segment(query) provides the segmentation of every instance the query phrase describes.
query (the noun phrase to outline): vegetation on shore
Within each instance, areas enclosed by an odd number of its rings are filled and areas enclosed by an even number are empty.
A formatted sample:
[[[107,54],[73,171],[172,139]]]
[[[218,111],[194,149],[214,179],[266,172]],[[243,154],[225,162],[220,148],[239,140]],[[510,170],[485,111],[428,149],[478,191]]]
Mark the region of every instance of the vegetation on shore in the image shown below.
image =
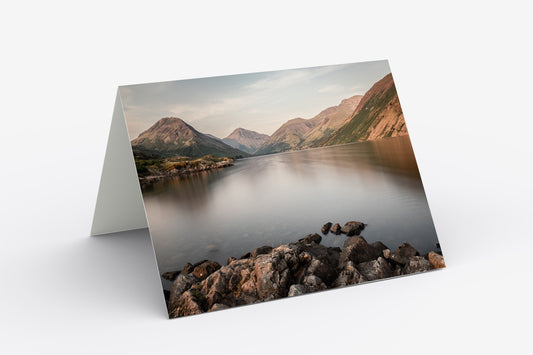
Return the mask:
[[[208,155],[198,158],[194,158],[181,156],[177,156],[168,158],[163,158],[152,155],[148,155],[137,152],[135,154],[135,162],[138,176],[142,186],[152,182],[158,181],[168,177],[181,177],[204,171],[227,167],[233,165],[234,159],[227,157],[217,157],[212,155]]]

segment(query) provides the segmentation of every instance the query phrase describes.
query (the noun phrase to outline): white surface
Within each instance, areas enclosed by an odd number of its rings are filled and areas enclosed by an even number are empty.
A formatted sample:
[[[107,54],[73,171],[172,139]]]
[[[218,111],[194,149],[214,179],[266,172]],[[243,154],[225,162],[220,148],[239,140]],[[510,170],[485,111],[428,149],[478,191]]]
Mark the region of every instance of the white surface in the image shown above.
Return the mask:
[[[2,155],[1,249],[0,352],[5,354],[184,353],[369,353],[530,353],[531,316],[532,187],[531,100],[532,93],[531,12],[526,3],[507,1],[502,5],[486,2],[350,2],[298,3],[270,2],[152,3],[115,2],[85,3],[49,1],[0,6],[1,64],[0,146]],[[150,243],[144,231],[107,237],[88,237],[97,194],[116,88],[128,84],[379,59],[390,61],[448,268],[441,271],[171,321],[167,320]]]
[[[142,198],[130,142],[120,95],[117,91],[111,126],[106,151],[102,175],[99,186],[97,199],[91,231],[91,235],[97,235],[144,228],[148,227],[144,205]]]

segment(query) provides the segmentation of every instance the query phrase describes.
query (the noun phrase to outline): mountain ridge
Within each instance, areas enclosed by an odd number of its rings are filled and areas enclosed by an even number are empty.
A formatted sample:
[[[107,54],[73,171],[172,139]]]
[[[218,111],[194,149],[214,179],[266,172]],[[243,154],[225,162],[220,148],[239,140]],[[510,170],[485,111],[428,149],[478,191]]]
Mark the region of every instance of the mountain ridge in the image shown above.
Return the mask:
[[[348,119],[363,96],[361,95],[355,95],[347,99],[343,99],[337,106],[328,107],[315,116],[309,119],[299,118],[292,119],[286,122],[275,131],[269,139],[257,150],[256,154],[267,154],[280,152],[295,149],[303,149],[313,147],[314,143],[327,136],[338,128]]]
[[[230,157],[235,158],[249,156],[249,154],[234,148],[226,144],[217,138],[201,133],[181,119],[176,117],[164,117],[131,141],[133,150],[146,154],[155,154],[162,157],[181,156],[185,156],[195,158],[207,155],[212,155],[218,157]]]
[[[222,139],[223,142],[229,145],[234,148],[238,149],[251,154],[255,153],[257,150],[269,137],[268,135],[260,133],[239,127],[226,137]]]
[[[352,116],[344,125],[327,137],[319,141],[315,146],[328,146],[348,143],[365,141],[397,136],[408,135],[403,113],[399,101],[393,78],[391,72],[373,85],[365,94],[359,103]]]

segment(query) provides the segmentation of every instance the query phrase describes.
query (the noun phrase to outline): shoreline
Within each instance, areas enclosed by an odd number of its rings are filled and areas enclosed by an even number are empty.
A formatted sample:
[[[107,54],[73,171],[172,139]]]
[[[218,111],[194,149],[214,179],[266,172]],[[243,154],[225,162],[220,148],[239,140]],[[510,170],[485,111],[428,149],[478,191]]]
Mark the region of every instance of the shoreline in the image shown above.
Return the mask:
[[[176,178],[183,178],[199,174],[205,172],[229,167],[233,166],[235,160],[232,158],[223,158],[223,160],[218,162],[212,162],[209,164],[200,163],[194,166],[187,166],[180,168],[176,168],[166,171],[162,169],[149,169],[152,175],[142,176],[138,177],[141,188],[143,188],[147,186],[164,180]]]
[[[359,233],[366,227],[362,222],[349,221],[342,227],[338,224],[327,223],[321,228],[325,239],[329,233],[337,235],[344,233],[347,237],[342,248],[321,245],[322,236],[316,233],[308,235],[295,242],[285,243],[276,247],[268,246],[261,246],[243,255],[239,258],[229,257],[226,265],[222,266],[215,261],[203,260],[194,264],[187,263],[182,270],[162,273],[161,277],[172,282],[171,290],[165,292],[169,317],[173,318],[197,314],[314,292],[368,282],[398,276],[424,272],[445,267],[444,260],[440,251],[440,246],[436,245],[435,250],[423,255],[405,241],[393,251],[379,241],[369,244]]]

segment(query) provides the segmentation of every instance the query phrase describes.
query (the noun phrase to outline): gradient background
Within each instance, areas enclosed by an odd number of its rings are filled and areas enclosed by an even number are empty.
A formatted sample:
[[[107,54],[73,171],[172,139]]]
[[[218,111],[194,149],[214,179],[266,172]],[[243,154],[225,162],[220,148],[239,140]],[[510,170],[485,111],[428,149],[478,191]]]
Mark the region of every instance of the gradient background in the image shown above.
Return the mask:
[[[228,0],[223,2],[94,2],[83,4],[65,1],[21,2],[0,5],[1,63],[0,147],[2,154],[1,241],[0,352],[8,354],[97,354],[237,353],[272,354],[276,352],[351,354],[425,352],[435,354],[474,353],[524,353],[529,350],[532,312],[531,261],[532,239],[531,224],[533,192],[531,94],[533,53],[529,42],[533,27],[527,2],[403,1],[368,2],[334,1],[323,3],[273,1],[261,3]],[[372,60],[389,59],[435,223],[448,266],[446,270],[169,321],[166,312],[151,246],[146,231],[106,237],[88,238],[117,86],[141,83]]]

